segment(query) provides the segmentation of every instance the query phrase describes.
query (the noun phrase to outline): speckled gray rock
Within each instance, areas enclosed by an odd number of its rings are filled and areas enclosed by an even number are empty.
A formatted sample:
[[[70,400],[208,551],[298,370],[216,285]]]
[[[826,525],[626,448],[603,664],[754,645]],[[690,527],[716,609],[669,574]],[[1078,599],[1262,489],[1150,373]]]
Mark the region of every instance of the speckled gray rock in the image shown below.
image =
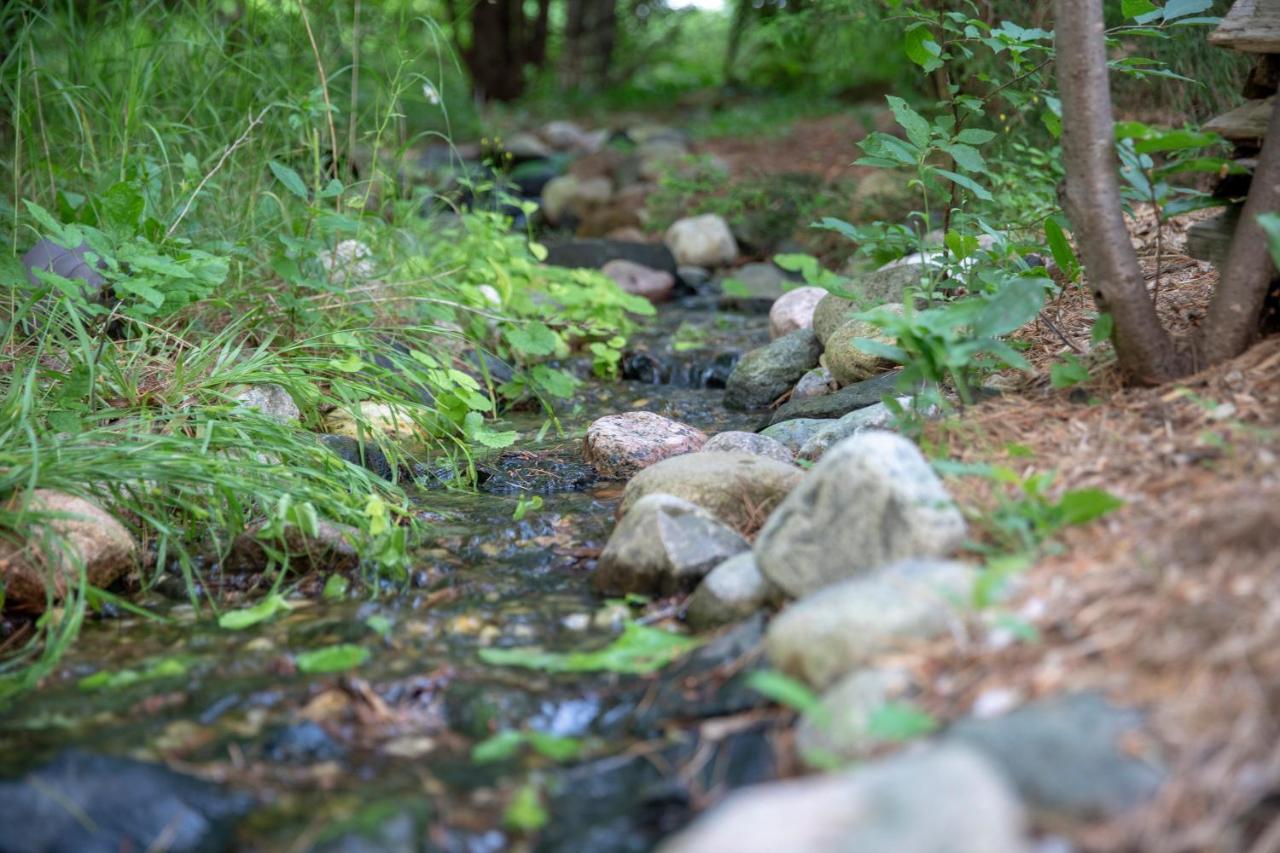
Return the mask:
[[[768,457],[788,464],[794,462],[794,454],[788,447],[775,439],[761,434],[741,431],[728,431],[712,436],[701,449],[705,452],[712,451],[741,452]]]
[[[832,420],[799,418],[784,421],[771,425],[762,430],[760,434],[774,439],[780,442],[794,453],[798,454],[804,444],[820,431],[831,424]]]
[[[723,218],[713,213],[677,220],[667,230],[664,236],[664,244],[670,249],[678,264],[713,268],[730,264],[738,258],[739,248],[731,230]]]
[[[705,433],[692,427],[650,412],[634,411],[599,418],[587,428],[584,446],[585,458],[602,477],[624,479],[647,467],[667,458],[699,450],[707,440]]]
[[[793,398],[774,412],[771,417],[771,424],[795,418],[814,418],[835,419],[849,413],[878,403],[894,391],[899,377],[895,372],[852,384],[833,392],[808,399],[798,398],[793,393]]]
[[[272,383],[266,383],[246,388],[232,397],[238,405],[256,410],[273,419],[283,423],[294,423],[300,420],[301,412],[290,395],[282,386]]]
[[[942,557],[955,552],[966,536],[966,523],[930,465],[912,442],[891,432],[869,431],[847,438],[830,449],[804,480],[771,515],[756,541],[756,554],[765,575],[793,596],[802,596],[821,587],[895,561],[918,557]]]
[[[812,328],[815,309],[818,303],[828,294],[823,288],[809,286],[792,289],[779,296],[769,309],[770,327],[771,337],[777,338],[799,329]]]
[[[852,672],[840,679],[822,694],[820,706],[802,716],[795,731],[797,753],[803,761],[813,767],[831,766],[833,759],[844,762],[864,759],[871,750],[886,743],[871,727],[875,714],[906,691],[911,685],[910,675],[901,669],[877,668]]]
[[[970,566],[955,562],[931,560],[911,560],[885,566],[869,573],[824,587],[785,609],[770,625],[765,641],[768,658],[773,667],[823,689],[847,674],[872,663],[879,656],[943,634],[961,619],[960,609],[968,603],[975,574]]]
[[[798,467],[761,456],[737,452],[700,452],[661,461],[639,472],[626,486],[619,511],[625,513],[645,495],[659,493],[675,495],[701,506],[738,530],[753,530],[801,481],[805,473]]]
[[[1028,853],[1023,808],[997,770],[978,753],[953,745],[901,753],[846,773],[819,775],[749,787],[738,791],[700,817],[694,824],[658,846],[658,853],[920,853]]]
[[[688,601],[685,620],[696,630],[705,630],[746,618],[767,605],[774,593],[774,589],[760,572],[751,551],[746,551],[723,562],[704,577]]]
[[[881,402],[852,412],[833,421],[824,421],[825,425],[816,430],[802,445],[797,454],[800,458],[815,461],[823,456],[830,447],[847,438],[860,433],[873,430],[891,430],[895,422],[895,417],[892,411]],[[910,404],[910,398],[898,398],[898,403],[905,406]]]
[[[670,595],[689,591],[710,571],[730,557],[748,550],[750,546],[740,535],[700,507],[684,499],[666,494],[651,494],[632,505],[613,532],[600,557],[592,585],[599,591],[608,594],[640,593]]]
[[[896,368],[895,362],[867,352],[858,346],[858,339],[867,339],[890,345],[895,341],[869,322],[855,318],[849,320],[828,335],[825,342],[821,362],[831,373],[834,380],[842,387],[866,380]],[[899,314],[903,311],[901,304],[891,303],[881,307]]]
[[[806,372],[796,384],[793,389],[789,403],[807,400],[827,395],[836,390],[835,382],[826,368],[819,367]],[[774,422],[788,418],[775,418]]]
[[[1155,796],[1167,775],[1159,763],[1134,756],[1125,749],[1124,736],[1142,729],[1142,713],[1113,705],[1098,693],[1086,692],[1053,698],[992,719],[972,719],[959,722],[948,731],[948,740],[961,743],[983,753],[999,766],[1034,810],[1085,820],[1118,816]]]
[[[812,330],[798,330],[744,355],[733,370],[726,385],[725,404],[729,409],[748,410],[765,408],[787,392],[808,371],[817,366],[821,350]]]

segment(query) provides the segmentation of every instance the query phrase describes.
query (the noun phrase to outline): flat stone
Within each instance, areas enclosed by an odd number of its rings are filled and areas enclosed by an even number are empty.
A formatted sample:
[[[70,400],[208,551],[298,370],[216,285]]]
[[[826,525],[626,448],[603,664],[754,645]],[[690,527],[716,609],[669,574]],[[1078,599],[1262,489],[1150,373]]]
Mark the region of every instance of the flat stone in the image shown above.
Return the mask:
[[[1025,835],[1025,818],[1020,803],[994,768],[982,756],[962,747],[947,746],[901,753],[850,772],[813,776],[758,785],[733,793],[683,831],[662,843],[656,853],[920,853],[1029,853]]]
[[[812,328],[815,309],[820,301],[827,296],[827,290],[817,287],[801,287],[786,292],[777,298],[769,310],[771,337],[777,338],[799,329]]]
[[[713,569],[696,588],[687,605],[685,621],[696,630],[702,631],[747,618],[767,605],[774,594],[773,588],[758,570],[753,553],[746,551],[730,558]]]
[[[750,546],[739,534],[702,508],[686,500],[666,494],[650,494],[634,503],[618,524],[601,554],[593,581],[596,590],[606,594],[637,593],[671,595],[690,591],[707,573],[730,557],[749,550]]]
[[[692,265],[713,268],[730,264],[737,259],[739,252],[737,243],[728,225],[722,217],[713,213],[678,220],[669,227],[664,236],[664,242],[681,265]]]
[[[646,242],[633,242],[604,239],[585,239],[565,242],[548,246],[548,254],[545,264],[570,268],[602,269],[608,262],[616,260],[627,260],[648,268],[675,274],[677,267],[676,260],[665,246]]]
[[[78,585],[82,564],[88,584],[106,589],[137,563],[140,557],[139,547],[127,528],[94,501],[49,489],[37,489],[27,493],[19,493],[7,502],[5,509],[12,513],[25,509],[30,526],[25,529],[28,539],[20,545],[0,538],[0,587],[4,592],[5,606],[30,612],[43,612],[50,597],[56,604]],[[43,514],[67,516],[40,518]]]
[[[616,282],[623,291],[643,297],[654,303],[666,301],[670,296],[675,284],[675,277],[669,272],[651,269],[627,260],[615,260],[605,264],[601,271]]]
[[[790,449],[777,440],[761,434],[741,431],[730,431],[717,434],[709,439],[702,449],[704,451],[735,451],[768,457],[789,464],[794,462],[794,455]]]
[[[650,412],[636,411],[599,418],[587,428],[584,447],[586,461],[592,465],[603,478],[625,479],[645,468],[665,459],[699,450],[707,440],[706,434],[695,428]]]
[[[426,437],[422,429],[409,415],[407,409],[373,401],[363,401],[356,404],[359,415],[343,408],[335,409],[325,417],[324,424],[328,432],[364,441],[383,436],[402,444],[408,449],[416,448],[422,445]]]
[[[1037,811],[1076,819],[1091,820],[1117,817],[1154,797],[1168,774],[1161,764],[1132,755],[1126,748],[1125,738],[1142,729],[1143,715],[1138,711],[1117,706],[1093,691],[1052,698],[995,718],[962,720],[951,727],[946,738],[981,752],[999,766],[1030,805]]]
[[[885,396],[894,392],[899,376],[895,372],[848,385],[839,390],[815,397],[792,399],[773,412],[770,419],[770,425],[797,418],[834,419],[849,413],[881,402]]]
[[[790,390],[806,372],[816,367],[821,350],[812,331],[802,329],[775,340],[765,346],[746,353],[738,362],[728,380],[725,396],[725,406],[730,409],[748,410],[765,408]]]
[[[240,406],[255,410],[281,423],[295,423],[300,420],[301,412],[289,393],[280,385],[272,383],[264,383],[249,387],[234,395],[233,400]]]
[[[762,430],[760,434],[775,439],[791,450],[794,454],[798,454],[807,441],[820,431],[831,424],[831,420],[823,419],[791,419],[771,425]]]
[[[871,431],[851,436],[828,450],[803,481],[772,514],[756,540],[756,554],[764,574],[793,596],[802,596],[824,586],[900,560],[949,556],[964,542],[967,525],[931,466],[912,442],[891,432]]]
[[[963,617],[959,610],[968,603],[975,572],[968,564],[933,560],[911,560],[890,565],[819,589],[781,612],[769,626],[766,641],[767,658],[773,666],[818,688],[827,688],[847,674],[876,662],[877,657],[944,634]]]
[[[771,263],[752,263],[726,272],[721,282],[724,292],[719,301],[719,307],[724,310],[752,313],[766,313],[784,293],[788,280],[784,272]]]
[[[645,495],[659,493],[675,495],[703,507],[739,531],[755,530],[761,522],[805,476],[799,467],[761,456],[738,452],[700,452],[663,460],[634,475],[625,490],[619,511],[624,514]]]

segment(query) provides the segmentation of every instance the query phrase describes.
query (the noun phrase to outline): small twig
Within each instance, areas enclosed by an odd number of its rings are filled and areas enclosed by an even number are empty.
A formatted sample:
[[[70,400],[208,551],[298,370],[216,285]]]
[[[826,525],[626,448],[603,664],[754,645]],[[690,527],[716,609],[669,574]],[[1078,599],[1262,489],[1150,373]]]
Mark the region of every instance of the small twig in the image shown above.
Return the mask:
[[[1046,313],[1042,312],[1037,316],[1059,339],[1076,353],[1081,355],[1085,354],[1084,350],[1066,336],[1057,326],[1053,321],[1049,319]]]
[[[172,237],[181,222],[189,211],[196,198],[207,184],[221,169],[232,154],[242,146],[248,142],[254,129],[261,124],[267,112],[273,108],[271,104],[261,110],[256,117],[252,117],[248,125],[242,135],[226,148],[219,160],[210,172],[205,175],[190,196],[174,221],[166,232],[165,239]]]
[[[333,118],[333,108],[329,92],[327,77],[309,19],[305,3],[299,0],[299,7],[315,60],[321,87],[321,92],[326,108],[326,117],[330,140],[332,162],[336,173],[339,154],[335,124]],[[335,200],[335,205],[339,205],[341,200],[339,195]]]

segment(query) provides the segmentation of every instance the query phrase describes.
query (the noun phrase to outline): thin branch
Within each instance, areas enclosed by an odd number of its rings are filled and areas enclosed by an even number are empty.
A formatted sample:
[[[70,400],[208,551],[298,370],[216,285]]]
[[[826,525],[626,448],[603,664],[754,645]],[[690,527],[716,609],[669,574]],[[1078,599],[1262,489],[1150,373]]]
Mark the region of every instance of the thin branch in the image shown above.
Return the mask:
[[[331,102],[327,77],[316,40],[311,26],[305,3],[299,0],[299,7],[314,57],[320,81],[322,95],[326,108],[326,117],[330,140],[331,157],[336,172],[339,153],[335,123],[333,119],[333,107]],[[335,198],[335,206],[340,205],[341,201],[340,196]]]
[[[261,124],[267,112],[271,109],[273,105],[269,105],[261,110],[256,117],[251,118],[248,125],[242,135],[226,148],[218,161],[210,172],[205,175],[187,200],[178,215],[165,233],[165,239],[171,238],[182,221],[189,211],[196,198],[207,184],[222,168],[232,154],[249,141],[255,128]]]

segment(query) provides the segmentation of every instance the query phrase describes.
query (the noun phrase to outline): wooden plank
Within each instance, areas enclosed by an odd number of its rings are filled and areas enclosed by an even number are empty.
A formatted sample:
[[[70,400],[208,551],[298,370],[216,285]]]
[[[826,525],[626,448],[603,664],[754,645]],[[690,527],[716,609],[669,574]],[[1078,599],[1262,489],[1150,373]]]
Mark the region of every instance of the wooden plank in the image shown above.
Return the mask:
[[[1204,125],[1205,130],[1217,132],[1227,139],[1236,142],[1260,142],[1264,137],[1270,119],[1275,97],[1262,100],[1250,100],[1240,107],[1213,119]]]
[[[1234,206],[1211,218],[1198,221],[1188,228],[1186,235],[1186,254],[1191,257],[1210,262],[1221,269],[1228,254],[1231,241],[1240,218],[1241,206]]]
[[[1256,53],[1280,53],[1280,0],[1237,0],[1219,26],[1208,38],[1211,44],[1243,52]]]

